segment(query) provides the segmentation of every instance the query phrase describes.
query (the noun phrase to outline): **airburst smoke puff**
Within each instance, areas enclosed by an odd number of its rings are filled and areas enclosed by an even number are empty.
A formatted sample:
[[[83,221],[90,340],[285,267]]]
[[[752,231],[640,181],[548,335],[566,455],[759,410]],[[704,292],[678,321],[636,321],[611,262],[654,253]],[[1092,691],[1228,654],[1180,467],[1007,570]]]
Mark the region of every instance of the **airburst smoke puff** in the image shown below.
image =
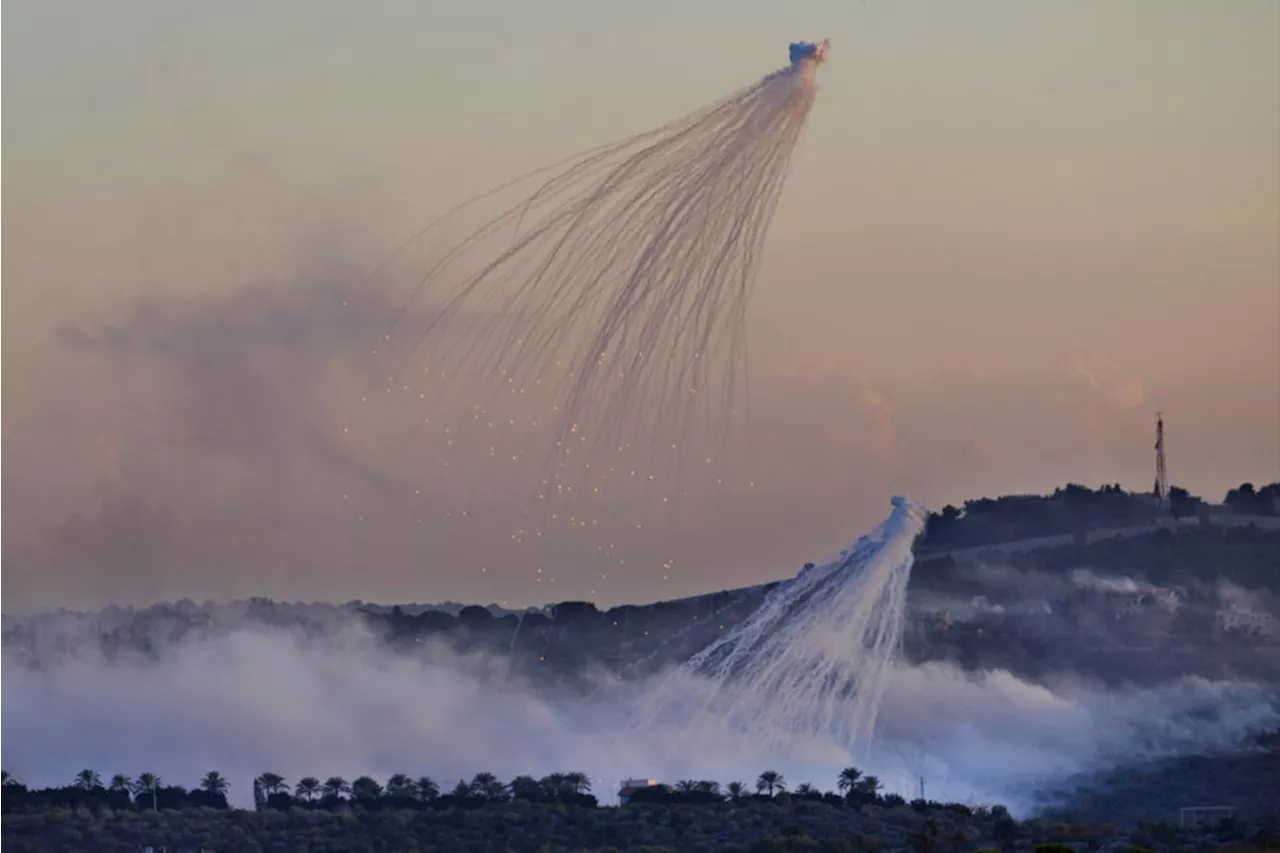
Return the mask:
[[[791,159],[816,96],[815,71],[827,54],[827,42],[791,44],[791,64],[730,97],[658,129],[601,147],[513,182],[544,176],[534,192],[437,257],[416,283],[381,348],[389,387],[428,361],[430,373],[450,376],[472,394],[487,386],[493,396],[529,392],[547,404],[544,423],[555,432],[548,452],[557,480],[632,442],[666,450],[667,463],[678,466],[682,441],[696,426],[724,438],[737,396],[745,391],[745,314],[764,242]]]

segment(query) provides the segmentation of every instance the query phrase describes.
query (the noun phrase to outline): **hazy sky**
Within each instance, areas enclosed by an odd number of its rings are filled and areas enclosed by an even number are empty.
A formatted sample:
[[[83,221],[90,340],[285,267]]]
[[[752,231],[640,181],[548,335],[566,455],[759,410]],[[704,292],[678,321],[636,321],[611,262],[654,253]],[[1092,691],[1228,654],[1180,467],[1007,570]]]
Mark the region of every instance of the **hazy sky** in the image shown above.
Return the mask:
[[[3,48],[4,164],[4,610],[192,596],[533,602],[581,596],[608,602],[650,599],[775,578],[838,548],[887,514],[889,495],[903,491],[931,505],[1012,491],[1047,491],[1069,480],[1150,487],[1154,411],[1166,412],[1171,480],[1214,499],[1241,481],[1280,478],[1280,6],[1272,0],[1111,2],[585,2],[114,2],[8,2]],[[735,488],[667,528],[644,506],[602,506],[600,522],[617,547],[604,559],[594,539],[522,545],[509,538],[521,512],[506,476],[462,461],[444,478],[415,470],[439,460],[395,442],[374,455],[341,439],[352,357],[378,336],[376,317],[337,317],[315,307],[452,203],[566,154],[654,126],[734,90],[784,64],[789,40],[832,38],[817,104],[774,224],[751,317],[755,441],[750,490]],[[404,478],[418,482],[424,504],[404,508]]]

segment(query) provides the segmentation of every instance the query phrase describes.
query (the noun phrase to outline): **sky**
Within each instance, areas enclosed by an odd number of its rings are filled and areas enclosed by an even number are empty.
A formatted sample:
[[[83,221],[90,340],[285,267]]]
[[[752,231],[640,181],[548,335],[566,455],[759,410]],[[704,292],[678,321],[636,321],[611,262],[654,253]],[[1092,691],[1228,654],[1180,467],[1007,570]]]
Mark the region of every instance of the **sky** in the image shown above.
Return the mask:
[[[905,493],[931,506],[1009,492],[1046,492],[1069,481],[1149,488],[1155,411],[1164,411],[1171,481],[1214,500],[1235,484],[1280,479],[1280,7],[1270,0],[1087,2],[584,2],[170,3],[9,2],[4,33],[3,356],[3,610],[264,595],[293,600],[541,602],[571,598],[640,602],[774,579],[834,552],[888,515],[890,495]],[[360,356],[379,335],[379,316],[339,314],[327,309],[398,243],[461,199],[578,150],[650,128],[727,94],[785,64],[790,40],[831,38],[819,96],[774,221],[750,313],[753,455],[674,519],[648,503],[601,504],[592,536],[516,541],[524,506],[510,475],[463,456],[443,476],[438,447],[406,437],[344,441]]]

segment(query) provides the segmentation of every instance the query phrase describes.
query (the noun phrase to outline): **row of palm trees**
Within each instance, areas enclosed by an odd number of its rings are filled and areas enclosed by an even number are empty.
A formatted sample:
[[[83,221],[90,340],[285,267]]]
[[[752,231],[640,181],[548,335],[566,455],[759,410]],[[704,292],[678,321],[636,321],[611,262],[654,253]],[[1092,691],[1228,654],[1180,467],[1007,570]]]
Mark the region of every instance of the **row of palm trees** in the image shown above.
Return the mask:
[[[864,774],[857,767],[847,767],[841,771],[837,778],[837,790],[846,797],[852,794],[875,796],[883,787],[877,776]],[[682,780],[673,787],[680,793],[703,793],[728,797],[735,800],[747,795],[748,791],[746,784],[737,781],[731,782],[722,790],[718,782],[708,781]],[[782,774],[773,770],[766,770],[756,778],[755,793],[771,797],[787,791],[787,782]],[[802,783],[793,790],[796,795],[819,795],[823,793],[810,783]]]
[[[315,777],[302,777],[291,789],[285,777],[275,773],[264,773],[255,779],[255,789],[267,797],[291,793],[296,798],[307,802],[348,798],[355,801],[366,801],[386,797],[429,801],[440,796],[441,788],[430,776],[411,777],[402,773],[395,774],[383,785],[370,776],[361,776],[350,782],[338,775],[322,781]],[[482,772],[475,775],[470,781],[461,780],[449,793],[453,796],[498,801],[514,798],[560,798],[568,794],[588,794],[591,789],[590,779],[584,772],[553,773],[539,780],[529,776],[520,776],[507,783],[500,782],[493,773]]]
[[[429,801],[441,795],[439,785],[429,776],[414,778],[402,773],[393,774],[384,786],[371,776],[361,776],[349,783],[344,777],[334,776],[322,781],[315,777],[302,777],[291,789],[285,777],[268,771],[254,779],[254,788],[265,797],[287,793],[303,801],[347,799],[365,801],[386,797]],[[587,774],[579,772],[554,773],[540,779],[522,775],[504,784],[491,773],[483,772],[475,775],[470,782],[461,779],[450,793],[454,796],[496,801],[510,799],[561,798],[565,796],[591,793],[591,783]],[[115,774],[105,786],[100,774],[90,768],[75,774],[72,786],[87,791],[100,789],[128,794],[136,798],[150,793],[154,807],[162,781],[157,774],[146,772],[134,779],[124,774]],[[846,767],[837,777],[837,789],[845,797],[855,794],[874,796],[882,789],[881,780],[854,767]],[[673,787],[682,794],[698,792],[739,799],[748,793],[743,782],[731,782],[722,790],[717,781],[682,780]],[[767,769],[755,781],[755,793],[773,797],[788,790],[783,774]],[[198,788],[213,796],[225,796],[230,787],[229,780],[217,771],[210,771],[201,778]],[[794,793],[803,796],[821,793],[813,785],[805,783],[796,787]],[[11,781],[10,774],[4,772],[5,785]]]
[[[115,774],[108,784],[104,784],[99,772],[86,768],[75,775],[71,786],[85,791],[104,790],[114,793],[123,793],[137,798],[149,793],[151,795],[153,808],[158,805],[157,799],[158,791],[162,785],[160,777],[153,773],[145,772],[139,775],[136,780],[124,774]],[[220,780],[221,788],[216,792],[225,793],[229,784],[218,773],[210,773],[206,778],[214,777]],[[3,785],[16,784],[16,780],[6,771],[3,771]]]
[[[135,797],[150,793],[154,798],[158,791],[164,787],[162,779],[156,774],[148,772],[142,773],[135,779],[125,774],[114,774],[108,783],[104,783],[102,777],[97,771],[87,768],[77,773],[71,783],[71,787],[86,791],[104,790],[113,793],[121,793]],[[230,786],[229,780],[217,771],[211,771],[202,777],[199,788],[212,795],[225,795]],[[1,771],[4,785],[17,785],[19,781],[7,771]]]
[[[330,777],[322,782],[317,777],[303,777],[291,790],[294,797],[307,801],[348,797],[353,800],[370,800],[384,797],[430,800],[440,796],[440,788],[432,778],[424,775],[416,779],[401,773],[390,777],[384,787],[371,776],[361,776],[349,784],[342,776]],[[591,792],[591,781],[585,773],[577,772],[551,774],[539,780],[529,776],[520,776],[505,785],[491,773],[483,772],[475,775],[471,781],[460,780],[450,793],[456,797],[468,797],[494,801],[516,798],[560,797],[566,794],[584,794]],[[846,767],[837,776],[837,790],[846,797],[855,794],[874,796],[884,787],[877,776],[865,774],[856,767]],[[755,780],[756,793],[771,797],[788,790],[783,774],[767,769]],[[290,792],[286,778],[274,773],[264,773],[255,780],[255,786],[268,796]],[[701,792],[722,795],[719,783],[712,781],[682,780],[674,786],[681,793]],[[201,781],[201,788],[211,793],[226,793],[227,781],[214,771]],[[743,783],[734,781],[724,788],[723,794],[736,800],[747,794],[747,788]],[[813,784],[803,783],[793,791],[799,795],[813,795],[821,793]]]

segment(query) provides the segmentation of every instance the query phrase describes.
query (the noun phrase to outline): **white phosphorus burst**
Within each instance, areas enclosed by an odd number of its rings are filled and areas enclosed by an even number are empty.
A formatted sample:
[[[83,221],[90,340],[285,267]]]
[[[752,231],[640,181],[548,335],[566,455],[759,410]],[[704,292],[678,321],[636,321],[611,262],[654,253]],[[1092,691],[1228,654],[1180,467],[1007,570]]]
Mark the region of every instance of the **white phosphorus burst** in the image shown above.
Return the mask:
[[[790,64],[731,96],[662,127],[598,148],[524,177],[544,176],[533,194],[494,217],[436,259],[398,300],[402,307],[379,348],[389,389],[405,374],[421,376],[423,362],[467,392],[510,403],[529,389],[555,435],[548,448],[550,468],[570,462],[581,471],[635,442],[666,450],[694,428],[727,431],[734,396],[745,391],[745,314],[763,245],[788,169],[816,95],[815,70],[827,56],[827,42],[792,44]],[[679,466],[681,454],[663,453],[671,466]],[[520,178],[472,202],[521,183]],[[448,219],[466,202],[416,236]]]
[[[901,649],[908,581],[913,563],[912,545],[924,526],[926,510],[905,497],[894,497],[892,514],[875,532],[861,538],[836,561],[806,570],[777,586],[748,618],[674,671],[660,678],[637,717],[640,727],[673,725],[704,730],[707,723],[730,728],[764,749],[784,749],[801,741],[829,741],[851,751],[869,748],[888,672]]]

